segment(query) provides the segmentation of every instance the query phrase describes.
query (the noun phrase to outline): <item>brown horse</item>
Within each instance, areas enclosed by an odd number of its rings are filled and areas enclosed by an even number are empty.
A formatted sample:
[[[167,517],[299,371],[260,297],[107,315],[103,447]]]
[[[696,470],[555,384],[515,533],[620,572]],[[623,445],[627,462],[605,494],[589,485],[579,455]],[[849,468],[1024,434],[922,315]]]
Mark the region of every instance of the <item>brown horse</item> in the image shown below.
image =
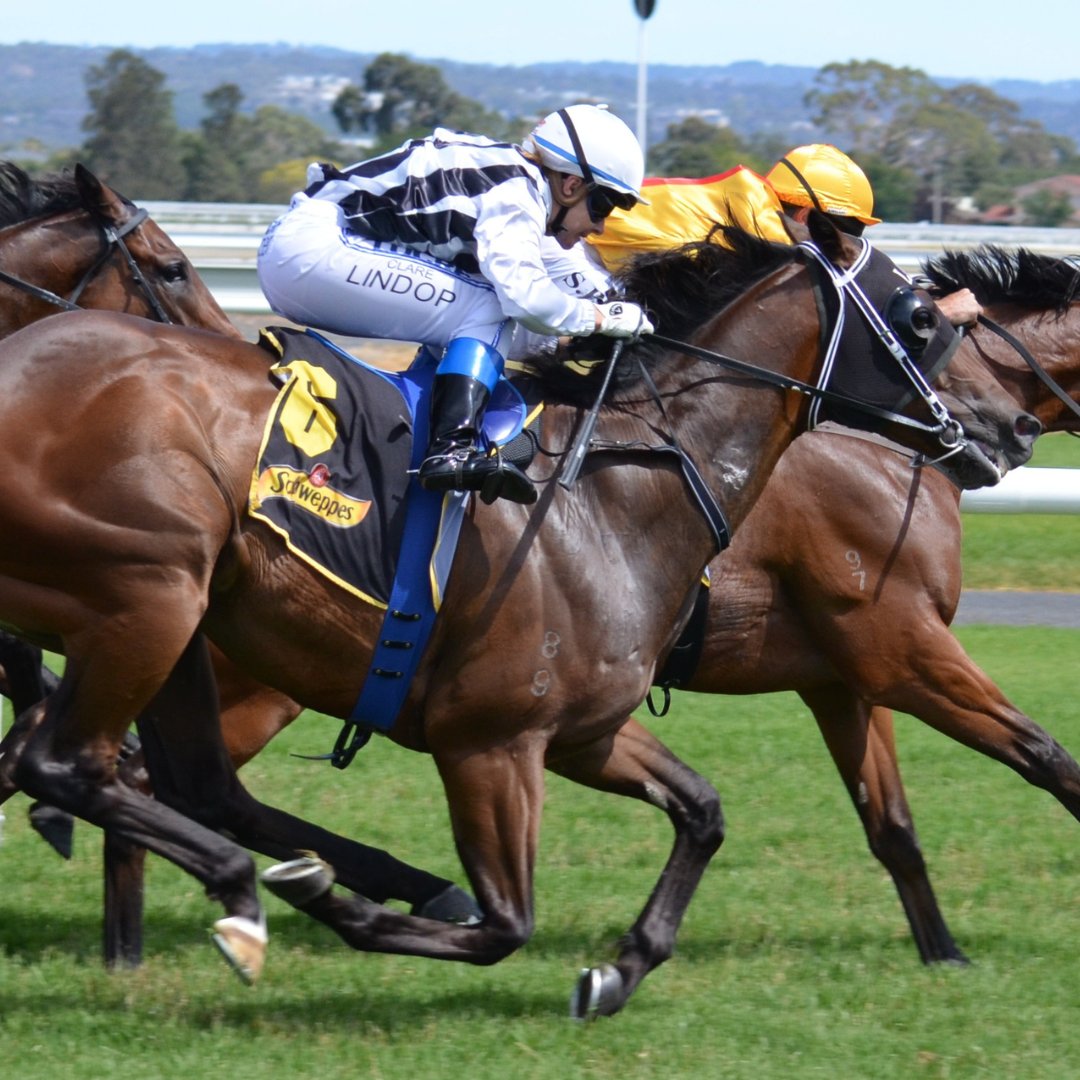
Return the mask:
[[[795,690],[811,709],[866,831],[869,845],[895,883],[923,962],[966,960],[943,920],[931,886],[898,770],[891,709],[909,713],[963,744],[1006,764],[1030,783],[1051,792],[1074,817],[1080,818],[1080,767],[1054,739],[1006,698],[949,631],[961,590],[961,525],[958,488],[935,470],[913,470],[907,451],[842,430],[805,433],[787,450],[730,548],[712,562],[708,612],[698,643],[701,650],[695,672],[682,682],[687,690],[724,695]],[[1073,261],[989,247],[973,253],[947,253],[925,268],[940,294],[968,286],[990,314],[1033,354],[1063,392],[1060,397],[1011,344],[983,324],[968,335],[987,367],[1024,409],[1035,414],[1047,431],[1080,431],[1080,413],[1061,398],[1080,401],[1080,271]]]
[[[871,849],[893,876],[923,961],[963,960],[935,902],[897,769],[889,702],[1007,762],[1034,783],[1051,776],[1050,789],[1072,809],[1077,782],[1070,757],[1007,701],[948,631],[961,591],[959,489],[936,470],[915,470],[904,447],[863,438],[849,429],[824,428],[800,436],[786,452],[729,549],[712,563],[707,624],[694,630],[701,651],[693,675],[683,673],[681,686],[701,692],[733,694],[796,690],[812,709],[865,827]],[[949,253],[928,268],[939,293],[971,287],[992,317],[1037,355],[1069,396],[1080,401],[1080,279],[1072,263],[1022,251],[1012,254],[989,248],[973,254]],[[1080,422],[1012,346],[983,326],[968,334],[968,343],[994,378],[1050,431],[1079,430]],[[295,711],[255,695],[222,712],[224,734],[235,762],[245,762],[296,716]]]
[[[641,263],[628,283],[670,332],[694,340],[688,348],[641,343],[627,352],[649,377],[617,386],[599,415],[604,441],[571,491],[556,483],[564,450],[541,450],[531,469],[543,492],[536,506],[475,505],[467,516],[440,618],[391,738],[434,756],[446,791],[457,848],[486,916],[478,927],[454,927],[332,893],[317,861],[275,881],[288,898],[359,948],[481,963],[495,963],[532,934],[532,874],[546,766],[575,781],[663,806],[677,834],[666,868],[614,963],[586,971],[575,997],[578,1014],[619,1010],[644,976],[670,954],[678,924],[723,833],[717,793],[627,715],[645,694],[716,543],[716,533],[687,492],[685,446],[732,529],[742,522],[805,415],[808,399],[789,390],[814,378],[823,363],[814,265],[800,250],[743,237],[731,251],[710,243]],[[259,348],[216,335],[100,313],[77,313],[31,326],[0,345],[0,360],[14,389],[0,404],[0,453],[9,467],[0,477],[0,619],[68,656],[60,689],[17,721],[0,758],[2,795],[20,788],[164,856],[195,875],[225,908],[215,940],[239,971],[254,979],[261,968],[267,938],[250,859],[237,845],[117,780],[116,756],[126,728],[143,713],[168,757],[146,748],[155,791],[162,766],[187,775],[193,815],[238,785],[221,742],[212,675],[200,630],[254,678],[327,715],[350,715],[382,617],[289,555],[278,535],[244,514],[262,423],[276,395]],[[970,355],[961,355],[941,379],[969,429],[991,440],[1006,431],[1020,460],[1030,453],[1032,428],[980,392]],[[865,256],[862,246],[815,217],[815,239],[834,266],[849,267]],[[986,483],[999,473],[984,450],[970,443],[947,463],[963,483]],[[544,446],[567,448],[582,410],[570,402],[545,409]],[[762,388],[766,375],[701,347],[767,360],[781,382]],[[926,428],[898,427],[898,438],[929,453],[942,447]],[[60,397],[73,403],[74,415],[56,416]]]
[[[77,164],[72,172],[34,179],[11,162],[0,162],[0,338],[56,312],[83,309],[118,311],[180,325],[198,327],[236,339],[241,337],[182,251],[146,213]],[[474,902],[452,883],[394,859],[386,853],[312,828],[253,801],[247,815],[271,817],[273,831],[285,840],[268,846],[267,854],[285,858],[297,848],[314,847],[334,853],[334,859],[349,867],[348,880],[373,900],[401,899],[429,917],[466,920],[479,914]],[[107,838],[106,877],[107,908],[105,956],[109,962],[136,963],[141,951],[141,854]],[[18,714],[56,688],[56,677],[41,665],[41,650],[0,630],[0,658],[4,687]],[[225,701],[254,702],[274,716],[299,711],[282,695],[254,684],[217,652],[213,656]],[[36,803],[31,810],[31,822],[64,855],[70,854],[71,817],[54,808]]]
[[[0,162],[0,337],[5,337],[24,326],[63,309],[87,308],[117,311],[206,329],[231,337],[241,337],[183,253],[146,213],[107,187],[82,166],[76,166],[72,175],[60,175],[34,180],[10,162]]]

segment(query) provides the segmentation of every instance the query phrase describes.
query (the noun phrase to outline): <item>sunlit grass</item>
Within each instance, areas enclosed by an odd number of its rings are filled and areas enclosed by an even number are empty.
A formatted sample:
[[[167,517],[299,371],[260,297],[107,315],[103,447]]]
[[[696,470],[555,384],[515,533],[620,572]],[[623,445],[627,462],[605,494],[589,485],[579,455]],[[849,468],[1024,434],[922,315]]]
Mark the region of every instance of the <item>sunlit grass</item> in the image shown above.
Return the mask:
[[[892,884],[867,851],[861,828],[810,717],[794,694],[741,698],[678,695],[670,715],[649,725],[722,791],[729,835],[692,904],[675,958],[649,978],[621,1017],[582,1027],[564,1016],[576,969],[607,957],[647,896],[671,841],[664,818],[652,808],[550,779],[537,876],[537,933],[522,952],[491,969],[349,952],[330,932],[267,897],[273,939],[261,985],[245,989],[227,971],[207,942],[206,929],[219,911],[188,877],[152,859],[147,894],[146,965],[138,972],[107,976],[99,965],[100,855],[95,830],[80,827],[74,861],[61,863],[30,832],[21,795],[11,801],[0,859],[0,1041],[19,1078],[158,1077],[372,1076],[591,1077],[1062,1077],[1080,1057],[1073,943],[1079,919],[1075,822],[1056,803],[1006,770],[906,717],[898,717],[898,742],[909,795],[941,905],[973,968],[932,970],[920,966]],[[338,723],[308,714],[244,771],[255,792],[460,881],[437,777],[430,760],[377,740],[345,773],[288,756],[327,747]],[[1078,631],[975,628],[958,635],[1005,691],[1068,746],[1080,747]]]

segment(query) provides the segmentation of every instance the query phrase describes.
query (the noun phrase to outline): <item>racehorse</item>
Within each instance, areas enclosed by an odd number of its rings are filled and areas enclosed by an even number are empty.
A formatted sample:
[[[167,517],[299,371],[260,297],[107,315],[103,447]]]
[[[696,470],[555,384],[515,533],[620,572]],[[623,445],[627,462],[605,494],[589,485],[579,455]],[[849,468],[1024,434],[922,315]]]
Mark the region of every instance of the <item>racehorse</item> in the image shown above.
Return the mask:
[[[34,180],[11,162],[0,162],[0,338],[57,311],[90,308],[125,312],[184,325],[196,326],[237,339],[240,335],[182,252],[148,214],[103,184],[88,170],[78,164],[73,172]]]
[[[701,652],[692,671],[682,670],[678,685],[699,692],[733,694],[796,690],[812,710],[864,825],[872,849],[896,884],[923,961],[962,961],[963,955],[947,930],[935,900],[897,770],[889,702],[1015,766],[1030,780],[1057,776],[1050,788],[1061,799],[1076,786],[1070,757],[1009,703],[948,631],[959,598],[961,580],[959,490],[937,470],[915,470],[905,448],[829,426],[802,435],[788,448],[730,548],[712,563],[707,622],[691,637]],[[990,315],[1042,362],[1068,396],[1080,400],[1080,277],[1070,261],[988,247],[973,253],[949,253],[926,268],[942,295],[969,286]],[[1050,431],[1080,430],[1080,421],[1017,349],[984,324],[968,334],[968,345],[1015,399]],[[296,714],[252,701],[223,713],[224,734],[235,762],[246,761]],[[694,647],[687,642],[674,651],[677,657]]]
[[[961,592],[961,523],[958,488],[936,470],[913,470],[907,450],[845,429],[820,429],[800,436],[786,452],[729,549],[712,562],[706,619],[681,646],[701,653],[680,682],[686,690],[723,695],[795,690],[811,710],[865,829],[870,848],[892,877],[923,962],[967,962],[941,916],[898,771],[891,710],[911,714],[963,744],[1006,764],[1031,784],[1048,791],[1080,819],[1080,766],[1049,734],[1017,708],[972,660],[949,630]],[[974,252],[948,252],[924,267],[936,292],[943,295],[968,286],[990,316],[968,334],[986,366],[1025,410],[1035,414],[1046,431],[1080,432],[1080,347],[1080,269],[1073,261],[987,246]]]
[[[669,329],[691,342],[641,342],[626,351],[642,378],[614,388],[597,417],[605,438],[571,490],[556,482],[581,409],[569,398],[546,407],[543,444],[530,470],[543,489],[536,506],[474,504],[466,519],[440,617],[391,738],[433,755],[445,787],[457,849],[486,916],[476,927],[451,926],[333,893],[317,859],[275,882],[276,890],[359,948],[492,964],[524,943],[532,932],[532,872],[546,767],[578,782],[661,805],[675,826],[676,841],[664,872],[614,963],[586,970],[574,995],[578,1014],[616,1012],[648,972],[670,955],[676,929],[723,831],[715,790],[627,716],[643,698],[719,535],[741,523],[808,410],[806,391],[824,361],[815,286],[822,271],[805,250],[744,237],[731,251],[709,242],[641,263],[628,283]],[[160,763],[196,779],[192,814],[236,782],[222,744],[203,632],[252,677],[327,715],[350,715],[382,617],[290,555],[276,533],[244,514],[261,425],[276,396],[258,347],[197,331],[98,313],[78,313],[29,327],[0,345],[0,360],[16,389],[0,405],[0,452],[10,467],[0,478],[0,619],[68,656],[59,691],[18,719],[0,757],[0,797],[20,788],[161,854],[196,876],[227,911],[215,925],[216,942],[241,974],[258,977],[267,940],[250,857],[230,841],[117,781],[115,762],[122,735],[139,713],[152,712],[154,733],[172,755]],[[865,248],[816,216],[811,229],[823,263],[851,269]],[[983,449],[970,442],[946,463],[964,483],[982,484],[1000,474]],[[973,405],[971,358],[956,358],[942,379],[961,409]],[[898,430],[903,441],[936,454],[946,422]],[[691,473],[712,494],[724,531],[686,495]],[[767,360],[774,386],[765,374],[713,349]],[[54,405],[62,386],[78,415],[58,419]],[[17,436],[20,423],[36,431],[32,445]],[[987,423],[976,411],[964,421],[971,431]],[[156,788],[154,748],[144,745]],[[912,390],[897,391],[911,410]]]
[[[90,309],[118,311],[180,325],[198,327],[236,339],[242,338],[183,252],[150,216],[78,164],[72,172],[33,178],[13,163],[0,161],[0,338],[57,312]],[[297,844],[324,847],[350,866],[353,884],[374,899],[400,898],[430,917],[468,919],[478,909],[455,884],[403,863],[384,852],[324,832],[312,834],[306,823],[294,822],[303,829]],[[108,963],[136,963],[141,952],[141,850],[118,844],[107,833],[106,876],[107,911],[105,953]],[[18,714],[56,688],[56,677],[41,665],[41,649],[0,630],[0,664],[3,687]],[[260,709],[293,710],[292,703],[264,688],[256,688],[218,653],[217,674],[226,701],[259,702]],[[70,854],[70,817],[54,808],[36,803],[31,809],[31,822],[62,854]],[[268,809],[278,833],[288,836],[294,820]],[[283,858],[293,847],[274,846],[270,853]],[[251,813],[264,810],[253,801]]]

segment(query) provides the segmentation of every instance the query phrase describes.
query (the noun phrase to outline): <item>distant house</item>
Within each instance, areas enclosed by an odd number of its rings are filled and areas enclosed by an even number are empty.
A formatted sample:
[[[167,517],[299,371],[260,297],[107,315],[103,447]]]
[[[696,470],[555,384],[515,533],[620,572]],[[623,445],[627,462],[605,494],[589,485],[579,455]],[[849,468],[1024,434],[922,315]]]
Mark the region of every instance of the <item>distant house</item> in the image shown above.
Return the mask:
[[[1013,205],[1015,216],[1022,221],[1024,204],[1027,199],[1040,192],[1048,192],[1055,195],[1064,195],[1069,199],[1073,210],[1072,216],[1062,224],[1069,227],[1080,226],[1080,175],[1060,175],[1025,184],[1016,189]]]

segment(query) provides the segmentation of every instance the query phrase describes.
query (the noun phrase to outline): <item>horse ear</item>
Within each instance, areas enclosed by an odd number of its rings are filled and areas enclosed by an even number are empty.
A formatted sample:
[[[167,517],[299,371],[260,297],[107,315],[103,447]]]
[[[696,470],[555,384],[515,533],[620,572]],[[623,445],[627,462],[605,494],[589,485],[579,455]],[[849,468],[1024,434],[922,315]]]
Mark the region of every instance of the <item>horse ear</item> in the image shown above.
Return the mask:
[[[76,163],[74,171],[74,178],[83,208],[100,220],[117,225],[121,224],[126,216],[125,204],[119,195],[103,183],[88,169],[80,163]]]
[[[804,224],[785,214],[780,214],[781,222],[792,243],[798,244],[811,238],[809,228]]]
[[[853,260],[852,245],[849,239],[826,214],[815,209],[811,211],[807,218],[807,223],[811,238],[825,257],[836,266],[846,266]]]

